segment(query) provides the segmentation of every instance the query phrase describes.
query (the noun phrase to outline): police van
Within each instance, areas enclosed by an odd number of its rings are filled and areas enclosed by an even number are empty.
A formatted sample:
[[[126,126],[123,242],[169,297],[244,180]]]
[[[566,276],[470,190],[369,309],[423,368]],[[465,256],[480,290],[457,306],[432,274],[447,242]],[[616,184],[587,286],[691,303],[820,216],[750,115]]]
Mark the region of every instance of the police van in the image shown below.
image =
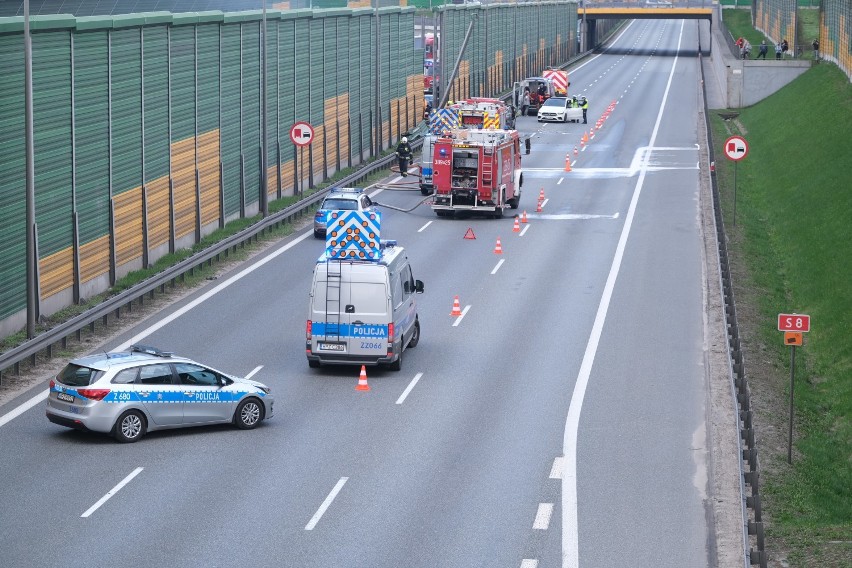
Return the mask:
[[[416,346],[420,338],[420,328],[415,295],[424,291],[423,282],[414,279],[407,252],[394,241],[379,241],[380,212],[334,211],[329,214],[326,251],[317,259],[312,280],[306,329],[306,355],[310,367],[339,364],[387,365],[391,370],[400,370],[404,349]]]

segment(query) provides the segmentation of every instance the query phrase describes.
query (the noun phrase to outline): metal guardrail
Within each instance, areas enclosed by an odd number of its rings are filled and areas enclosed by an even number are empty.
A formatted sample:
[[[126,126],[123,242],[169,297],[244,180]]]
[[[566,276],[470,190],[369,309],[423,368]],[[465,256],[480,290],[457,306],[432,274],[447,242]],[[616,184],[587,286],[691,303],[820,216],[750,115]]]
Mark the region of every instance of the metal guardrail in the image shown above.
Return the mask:
[[[75,335],[79,339],[83,330],[88,326],[93,330],[96,323],[101,320],[105,326],[109,325],[109,316],[114,315],[116,319],[120,318],[122,310],[132,311],[134,302],[144,303],[145,296],[153,297],[157,290],[164,292],[166,286],[204,266],[236,250],[257,239],[267,231],[302,215],[320,202],[331,185],[266,218],[210,247],[196,253],[180,262],[43,333],[0,355],[0,387],[5,373],[11,367],[16,375],[20,373],[20,365],[29,359],[30,366],[36,366],[39,353],[51,357],[56,345],[66,346],[68,337]],[[393,163],[395,156],[391,154],[376,160],[335,182],[334,186],[355,186],[358,182]],[[422,140],[414,140],[411,145],[414,150],[422,145]]]
[[[751,408],[750,391],[744,368],[744,354],[739,332],[727,246],[727,239],[722,212],[720,194],[714,168],[711,168],[711,183],[717,244],[725,322],[727,333],[732,394],[735,398],[733,402],[737,414],[740,433],[738,441],[740,472],[740,489],[743,511],[744,565],[757,565],[761,568],[767,568],[768,556],[765,550],[765,538],[759,490],[759,464],[754,423],[754,414]],[[706,83],[704,79],[702,57],[699,49],[699,67],[701,75],[704,106],[705,126],[709,136],[711,126],[706,101]],[[716,163],[712,144],[708,144],[710,164]],[[750,490],[750,495],[746,495],[746,485]]]

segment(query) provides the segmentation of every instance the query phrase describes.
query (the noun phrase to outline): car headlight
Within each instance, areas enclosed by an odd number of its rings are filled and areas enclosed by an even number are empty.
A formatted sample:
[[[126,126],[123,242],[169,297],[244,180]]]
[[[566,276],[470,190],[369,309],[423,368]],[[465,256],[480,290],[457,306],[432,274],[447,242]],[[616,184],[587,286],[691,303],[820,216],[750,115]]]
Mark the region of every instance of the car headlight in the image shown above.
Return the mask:
[[[267,395],[271,393],[271,389],[270,388],[266,386],[262,386],[258,385],[258,388],[263,391]]]

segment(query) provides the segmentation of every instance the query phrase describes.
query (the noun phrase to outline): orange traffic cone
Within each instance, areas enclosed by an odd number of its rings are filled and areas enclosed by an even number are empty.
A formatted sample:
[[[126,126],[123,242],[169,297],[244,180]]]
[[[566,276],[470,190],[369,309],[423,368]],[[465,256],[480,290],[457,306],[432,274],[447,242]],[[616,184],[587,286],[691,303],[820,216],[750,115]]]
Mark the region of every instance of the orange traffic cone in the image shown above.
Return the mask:
[[[589,139],[588,134],[589,133],[585,132],[584,133],[582,140],[583,143],[588,142]]]
[[[362,365],[357,386],[356,385],[355,390],[362,391],[369,391],[371,390],[368,384],[367,379],[366,370],[364,365]]]
[[[536,212],[542,212],[542,200],[539,200],[537,206]]]
[[[503,254],[500,238],[498,236],[494,252],[493,250],[494,254]]]
[[[516,216],[514,220],[513,231],[514,232],[520,232],[519,218]]]
[[[567,172],[571,172],[571,165],[570,154],[566,154],[565,161],[565,166],[564,171]]]
[[[573,152],[576,157],[578,154],[578,150],[577,146],[575,146]]]
[[[528,223],[527,217],[527,213],[524,209],[521,219],[521,223]]]
[[[541,187],[539,197],[539,201],[543,201],[545,199],[545,195],[543,187],[542,189]]]
[[[458,294],[454,298],[452,310],[450,315],[453,316],[461,316],[462,314],[460,307]]]

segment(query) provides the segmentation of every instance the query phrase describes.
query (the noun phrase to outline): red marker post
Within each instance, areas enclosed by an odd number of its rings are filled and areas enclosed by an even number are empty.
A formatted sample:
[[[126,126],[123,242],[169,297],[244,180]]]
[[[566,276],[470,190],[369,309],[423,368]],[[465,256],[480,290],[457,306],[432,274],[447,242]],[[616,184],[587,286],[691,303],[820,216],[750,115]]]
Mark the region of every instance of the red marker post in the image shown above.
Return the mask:
[[[802,334],[810,330],[810,316],[803,314],[778,314],[778,330],[784,332],[784,342],[791,347],[791,364],[789,410],[788,447],[788,463],[792,462],[792,437],[793,435],[794,397],[795,357],[796,347],[803,344],[803,339]]]

